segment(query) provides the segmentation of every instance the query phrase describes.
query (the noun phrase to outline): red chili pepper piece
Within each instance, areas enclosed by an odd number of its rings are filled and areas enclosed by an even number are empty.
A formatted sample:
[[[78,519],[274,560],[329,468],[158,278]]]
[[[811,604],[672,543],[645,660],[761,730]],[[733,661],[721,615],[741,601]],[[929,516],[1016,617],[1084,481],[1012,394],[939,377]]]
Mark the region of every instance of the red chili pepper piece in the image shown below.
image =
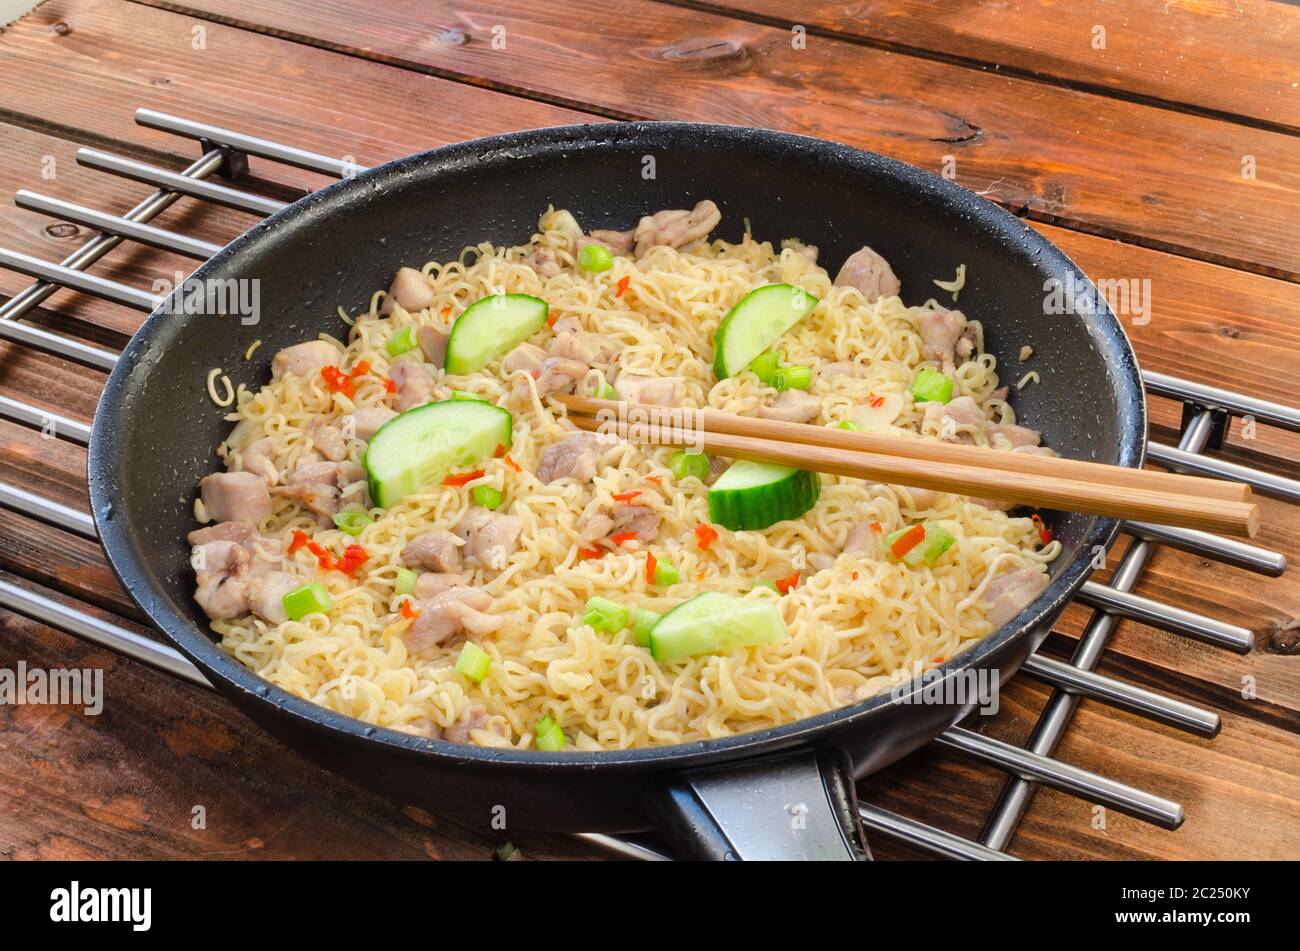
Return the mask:
[[[516,472],[522,472],[521,467],[507,454],[502,458],[506,465]]]
[[[637,532],[633,531],[615,533],[614,535],[610,536],[610,541],[616,545],[619,545],[626,541],[629,541],[637,538]]]
[[[654,584],[657,565],[657,561],[653,553],[647,551],[645,574],[647,584]]]
[[[405,600],[401,604],[400,611],[403,617],[410,620],[414,620],[421,616],[421,612],[412,608],[410,600]]]
[[[1053,530],[1047,527],[1039,515],[1035,513],[1030,516],[1038,532],[1042,544],[1045,545],[1051,542],[1054,536]]]
[[[470,481],[480,478],[485,474],[485,470],[478,469],[471,472],[447,475],[442,482],[446,486],[463,486]]]
[[[292,540],[287,549],[288,554],[292,554],[309,543],[309,536],[304,532],[300,530],[294,530],[292,534]]]
[[[630,276],[625,276],[617,282],[615,297],[620,299],[627,290],[630,283]]]
[[[898,559],[902,558],[925,539],[926,533],[924,524],[918,524],[913,526],[895,540],[890,549],[892,555]]]
[[[786,578],[778,579],[775,583],[778,592],[783,595],[787,593],[797,585],[800,579],[800,573],[796,571]]]
[[[703,551],[707,551],[710,546],[718,537],[718,533],[712,526],[705,523],[699,523],[694,530],[698,546]]]
[[[579,548],[579,554],[585,559],[591,559],[600,557],[602,553],[599,549],[589,548]]]
[[[621,502],[629,501],[641,494],[640,489],[616,494],[612,496],[613,500]]]

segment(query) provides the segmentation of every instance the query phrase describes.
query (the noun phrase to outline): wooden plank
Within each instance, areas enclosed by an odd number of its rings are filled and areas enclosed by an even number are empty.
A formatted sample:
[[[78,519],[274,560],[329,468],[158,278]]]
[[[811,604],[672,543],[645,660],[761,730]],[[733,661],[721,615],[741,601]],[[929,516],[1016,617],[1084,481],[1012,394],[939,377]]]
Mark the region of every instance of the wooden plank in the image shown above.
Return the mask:
[[[995,68],[1128,98],[1139,98],[1189,110],[1223,115],[1291,131],[1300,131],[1300,94],[1294,84],[1300,40],[1300,9],[1270,0],[1167,2],[1160,0],[1111,0],[1088,4],[1051,0],[1028,4],[977,3],[948,5],[927,0],[891,0],[886,4],[822,0],[706,0],[692,5],[792,28],[800,25],[809,33],[856,39],[877,46],[952,59],[977,68]],[[1224,82],[1225,70],[1231,70],[1232,81]]]
[[[0,811],[0,841],[8,858],[63,859],[129,857],[139,859],[328,858],[485,859],[508,837],[490,837],[409,805],[395,803],[324,771],[272,739],[212,691],[195,687],[24,618],[0,610],[0,667],[102,669],[104,706],[100,715],[86,715],[80,707],[0,704],[0,781],[6,789],[6,807]],[[590,858],[598,853],[578,840],[563,836],[512,832],[508,836],[531,858]],[[195,807],[202,807],[206,827],[194,828]],[[74,604],[77,609],[104,616],[85,604]]]
[[[134,143],[159,153],[197,158],[197,143],[135,125],[132,112],[140,106],[202,120],[333,156],[372,164],[424,149],[499,132],[591,120],[587,115],[554,106],[508,97],[481,88],[345,57],[116,0],[51,0],[0,33],[0,80],[9,121],[26,123],[75,140],[89,136]],[[290,187],[314,189],[330,179],[253,159],[253,174]]]
[[[936,172],[951,160],[957,181],[1029,217],[1287,278],[1300,278],[1300,249],[1293,210],[1300,187],[1300,140],[1295,137],[819,37],[805,49],[794,48],[790,31],[641,0],[627,0],[617,16],[600,17],[598,42],[593,42],[591,9],[573,0],[459,4],[449,9],[391,2],[371,4],[362,20],[346,0],[268,0],[253,11],[239,0],[195,0],[184,9],[211,19],[225,19],[365,58],[454,75],[554,100],[597,107],[609,115],[724,122],[797,131],[885,153]],[[1256,179],[1242,178],[1244,155],[1253,156]]]

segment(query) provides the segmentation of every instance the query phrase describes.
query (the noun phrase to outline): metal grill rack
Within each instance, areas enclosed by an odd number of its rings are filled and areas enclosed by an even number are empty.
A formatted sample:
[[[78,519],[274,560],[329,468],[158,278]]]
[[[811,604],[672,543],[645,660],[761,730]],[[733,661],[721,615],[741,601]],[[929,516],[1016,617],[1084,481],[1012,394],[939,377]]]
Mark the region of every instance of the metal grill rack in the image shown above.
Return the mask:
[[[1184,821],[1180,804],[1051,758],[1081,697],[1086,697],[1201,736],[1214,737],[1221,727],[1218,713],[1100,674],[1095,670],[1120,619],[1128,618],[1237,653],[1249,653],[1254,642],[1250,630],[1132,593],[1157,545],[1164,544],[1268,576],[1280,576],[1287,566],[1283,556],[1254,545],[1197,531],[1131,522],[1121,527],[1133,540],[1108,584],[1088,580],[1076,598],[1095,610],[1068,663],[1040,654],[1031,655],[1020,670],[1054,688],[1025,749],[955,725],[933,742],[1007,772],[1008,780],[978,842],[865,803],[859,807],[867,831],[941,858],[1007,861],[1006,849],[1038,785],[1045,785],[1172,830]],[[338,178],[364,170],[353,163],[176,116],[140,108],[135,115],[138,124],[199,142],[202,156],[178,173],[90,148],[78,150],[78,163],[157,188],[123,216],[114,215],[24,190],[14,197],[19,206],[97,231],[98,235],[56,264],[0,248],[0,266],[36,278],[32,284],[0,306],[0,338],[106,371],[116,365],[117,353],[19,321],[60,288],[72,289],[148,313],[161,301],[145,291],[87,273],[88,268],[123,241],[135,242],[203,261],[220,246],[147,223],[183,196],[266,217],[285,204],[211,180],[215,175],[236,181],[246,170],[249,156]],[[1148,458],[1169,468],[1242,481],[1267,494],[1300,502],[1300,481],[1252,469],[1206,454],[1219,447],[1233,415],[1300,433],[1300,410],[1158,373],[1143,372],[1147,393],[1184,402],[1182,434],[1177,447],[1149,441]],[[170,647],[67,606],[27,588],[0,580],[0,606],[117,652],[198,685],[211,687],[200,671]],[[95,540],[91,515],[52,501],[19,486],[0,482],[0,505]],[[0,417],[85,445],[90,441],[88,424],[0,396]],[[627,859],[670,858],[636,840],[589,834],[586,840]]]

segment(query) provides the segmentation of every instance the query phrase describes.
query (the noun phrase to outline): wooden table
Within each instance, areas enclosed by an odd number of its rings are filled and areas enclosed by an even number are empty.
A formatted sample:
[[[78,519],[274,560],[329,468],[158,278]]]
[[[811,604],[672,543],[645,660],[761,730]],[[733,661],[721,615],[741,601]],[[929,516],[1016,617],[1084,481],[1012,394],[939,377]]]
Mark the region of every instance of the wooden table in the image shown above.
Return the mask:
[[[885,153],[955,179],[1024,216],[1097,278],[1150,279],[1150,322],[1127,321],[1144,366],[1294,404],[1300,320],[1300,8],[1262,0],[1041,0],[1035,3],[793,0],[464,2],[248,0],[49,0],[0,34],[0,193],[28,187],[121,214],[148,190],[75,165],[75,148],[88,144],[178,168],[197,157],[179,139],[135,126],[131,112],[144,105],[369,164],[486,133],[615,117],[702,120],[789,129]],[[486,857],[501,843],[336,779],[272,742],[215,696],[16,616],[0,613],[0,667],[103,667],[107,709],[96,718],[62,707],[0,707],[0,846],[7,857]],[[1252,627],[1260,646],[1244,658],[1125,621],[1101,670],[1224,711],[1222,735],[1202,741],[1085,700],[1059,753],[1062,759],[1183,802],[1188,821],[1173,834],[1115,814],[1098,830],[1086,802],[1040,790],[1010,850],[1023,858],[1300,857],[1300,570],[1274,581],[1169,549],[1160,549],[1138,592]],[[145,625],[93,543],[0,509],[0,575],[141,631]],[[862,783],[862,798],[966,836],[976,836],[1002,785],[1002,774],[933,747]],[[0,343],[0,393],[89,421],[103,375],[28,349]],[[0,479],[85,508],[84,450],[0,421]],[[142,319],[136,313],[64,290],[37,312],[36,323],[103,346],[120,347]],[[85,229],[0,207],[0,245],[56,261],[89,237]],[[1252,435],[1234,427],[1225,456],[1295,477],[1299,438],[1262,426]],[[1047,691],[1023,677],[1004,690],[1002,714],[975,727],[997,738],[1023,743]],[[155,223],[219,242],[233,237],[253,219],[182,200]],[[126,244],[93,270],[140,287],[192,263]],[[1300,560],[1300,508],[1265,499],[1261,544]],[[289,199],[323,180],[253,160],[255,186]],[[511,834],[527,856],[588,857],[598,853],[564,836]],[[1072,607],[1048,645],[1065,656],[1089,612]],[[1175,441],[1180,407],[1153,400],[1153,437]],[[27,279],[0,271],[0,296],[16,293]],[[909,856],[908,850],[877,841],[882,857]],[[205,807],[207,829],[192,829],[193,806]],[[1248,676],[1258,697],[1241,697]]]

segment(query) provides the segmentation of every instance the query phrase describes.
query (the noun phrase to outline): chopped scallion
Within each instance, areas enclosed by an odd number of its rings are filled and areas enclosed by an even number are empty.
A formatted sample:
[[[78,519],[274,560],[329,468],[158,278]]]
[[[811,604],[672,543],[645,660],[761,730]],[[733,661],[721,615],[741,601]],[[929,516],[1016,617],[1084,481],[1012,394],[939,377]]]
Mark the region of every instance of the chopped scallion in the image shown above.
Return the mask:
[[[394,591],[395,595],[405,595],[413,593],[418,577],[417,573],[409,568],[398,568]]]
[[[664,586],[675,584],[681,579],[678,570],[669,562],[660,560],[656,562],[654,573],[654,584]]]
[[[471,489],[470,496],[474,504],[493,511],[501,505],[504,497],[502,491],[492,486],[480,485]]]
[[[613,257],[609,249],[600,243],[592,243],[587,245],[579,252],[578,263],[581,270],[593,273],[608,271],[613,265]]]
[[[417,346],[416,335],[416,325],[408,324],[390,336],[385,343],[385,349],[390,356],[396,357],[408,352]]]
[[[608,400],[615,400],[619,397],[616,390],[610,383],[603,383],[596,393],[596,398]]]
[[[310,582],[286,593],[282,598],[283,607],[289,619],[299,620],[313,613],[324,613],[330,611],[333,606],[332,599],[323,585],[318,582]]]
[[[845,420],[837,423],[837,428],[850,431],[861,431],[861,427],[852,421],[850,420]]]
[[[450,395],[451,400],[474,401],[487,401],[485,398],[473,393],[467,391],[453,390]]]
[[[536,723],[535,730],[535,744],[539,750],[548,751],[557,751],[563,748],[567,742],[563,732],[558,725],[551,717],[545,716]]]
[[[455,670],[475,683],[481,683],[486,676],[491,666],[491,658],[489,654],[476,644],[470,641],[465,642],[455,664]]]
[[[359,536],[366,526],[370,525],[372,520],[366,513],[356,510],[336,513],[332,518],[335,525],[338,529],[353,537]]]
[[[762,588],[776,592],[778,590],[776,585],[772,580],[761,578],[755,581],[753,586],[755,589]]]
[[[609,633],[617,632],[627,626],[629,618],[629,611],[620,605],[606,598],[596,596],[589,599],[583,619],[583,623],[588,625],[597,631]]]
[[[953,388],[953,379],[944,374],[929,367],[923,367],[916,373],[911,387],[911,391],[915,402],[932,401],[945,404],[951,399]]]
[[[703,481],[709,474],[710,465],[706,455],[702,453],[693,453],[682,450],[678,450],[670,456],[669,467],[675,478],[679,480],[693,476]]]
[[[789,366],[781,368],[774,372],[768,380],[768,384],[779,391],[791,389],[806,390],[811,386],[812,378],[812,368],[808,366]]]

